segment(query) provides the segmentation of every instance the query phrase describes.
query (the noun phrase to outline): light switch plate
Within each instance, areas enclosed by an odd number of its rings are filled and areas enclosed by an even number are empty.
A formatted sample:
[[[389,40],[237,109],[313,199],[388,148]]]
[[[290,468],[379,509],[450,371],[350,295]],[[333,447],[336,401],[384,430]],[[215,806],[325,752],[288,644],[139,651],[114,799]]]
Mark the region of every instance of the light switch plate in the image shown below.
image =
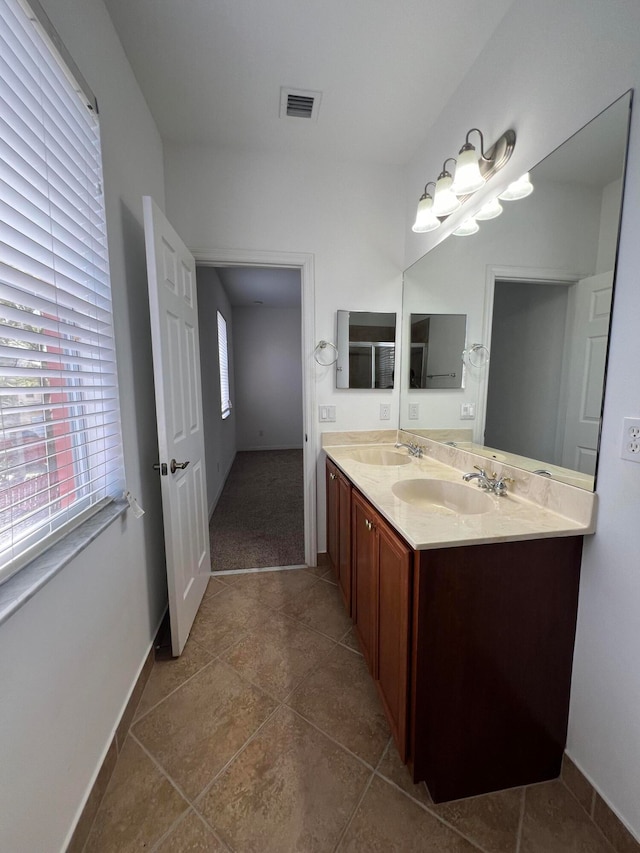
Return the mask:
[[[336,405],[320,405],[319,408],[319,422],[336,422]]]
[[[460,419],[475,419],[476,415],[476,408],[475,403],[462,403],[460,406]]]

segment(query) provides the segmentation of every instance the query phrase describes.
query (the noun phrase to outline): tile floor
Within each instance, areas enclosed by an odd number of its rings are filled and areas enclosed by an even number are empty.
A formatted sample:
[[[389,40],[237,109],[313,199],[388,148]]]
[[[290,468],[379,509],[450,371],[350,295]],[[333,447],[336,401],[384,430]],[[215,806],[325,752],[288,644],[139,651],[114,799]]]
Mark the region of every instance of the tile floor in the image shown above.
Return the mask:
[[[212,578],[182,658],[156,661],[85,848],[85,853],[147,850],[162,853],[237,851],[257,853],[357,853],[412,853],[462,853],[467,850],[488,853],[612,853],[613,849],[563,782],[557,781],[434,806],[424,786],[414,786],[397,756],[376,693],[354,639],[340,596],[325,568],[224,576],[223,580]]]

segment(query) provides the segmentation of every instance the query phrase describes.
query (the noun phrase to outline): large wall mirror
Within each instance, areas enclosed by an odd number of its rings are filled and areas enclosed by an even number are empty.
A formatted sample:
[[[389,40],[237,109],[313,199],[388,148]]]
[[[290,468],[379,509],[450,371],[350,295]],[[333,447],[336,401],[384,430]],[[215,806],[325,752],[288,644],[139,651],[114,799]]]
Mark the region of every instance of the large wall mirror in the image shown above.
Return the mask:
[[[337,338],[336,387],[355,389],[390,389],[394,388],[395,372],[396,313],[360,312],[344,310],[337,310]]]
[[[490,457],[592,490],[595,480],[631,100],[628,92],[530,171],[534,192],[523,200],[502,202],[503,212],[498,218],[480,223],[480,232],[467,237],[450,236],[404,272],[400,425],[404,429],[481,452]],[[464,387],[432,389],[427,396],[411,382],[411,318],[417,315],[467,315],[467,347],[488,348],[489,359],[466,360]]]

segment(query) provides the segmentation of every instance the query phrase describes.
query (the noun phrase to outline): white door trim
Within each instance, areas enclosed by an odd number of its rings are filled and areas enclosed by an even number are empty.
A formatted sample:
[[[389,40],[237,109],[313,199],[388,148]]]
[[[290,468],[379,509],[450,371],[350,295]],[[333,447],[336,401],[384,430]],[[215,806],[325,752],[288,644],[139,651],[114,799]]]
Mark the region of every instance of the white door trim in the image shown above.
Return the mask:
[[[316,453],[315,396],[315,377],[313,355],[315,328],[315,290],[314,255],[309,253],[213,248],[189,248],[197,263],[206,266],[249,266],[292,268],[300,270],[301,280],[302,348],[303,423],[306,439],[303,446],[305,549],[305,562],[310,566],[315,566],[317,562]]]

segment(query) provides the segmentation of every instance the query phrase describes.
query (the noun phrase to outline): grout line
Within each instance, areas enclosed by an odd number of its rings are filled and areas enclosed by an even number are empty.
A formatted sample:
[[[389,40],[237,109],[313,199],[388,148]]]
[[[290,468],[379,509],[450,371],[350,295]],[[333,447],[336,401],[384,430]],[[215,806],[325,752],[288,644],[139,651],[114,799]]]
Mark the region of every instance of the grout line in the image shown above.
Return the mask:
[[[132,739],[140,748],[154,765],[169,782],[186,802],[189,806],[193,806],[193,802],[190,797],[186,794],[178,783],[171,777],[166,769],[134,734],[130,732],[129,735]]]
[[[230,853],[230,849],[222,840],[214,830],[207,823],[203,821],[201,816],[195,810],[191,805],[188,810],[175,821],[167,832],[153,844],[148,853],[155,853],[159,848],[170,836],[191,814],[195,815],[197,819],[204,823],[207,829],[212,832],[217,841],[221,844],[224,849]]]
[[[515,853],[519,853],[521,847],[524,819],[526,800],[527,787],[523,787],[522,796],[520,809],[520,813],[517,836],[516,843],[516,848]]]
[[[218,657],[214,657],[189,676],[152,706],[140,715],[134,718],[129,728],[128,733],[131,733],[132,728],[139,722],[146,718],[151,712],[155,710],[170,697],[210,666],[218,660]]]
[[[336,844],[333,849],[333,853],[339,850],[346,835],[354,819],[368,792],[373,780],[375,773],[372,772],[366,784],[360,797],[356,803],[343,829],[338,838]]]

